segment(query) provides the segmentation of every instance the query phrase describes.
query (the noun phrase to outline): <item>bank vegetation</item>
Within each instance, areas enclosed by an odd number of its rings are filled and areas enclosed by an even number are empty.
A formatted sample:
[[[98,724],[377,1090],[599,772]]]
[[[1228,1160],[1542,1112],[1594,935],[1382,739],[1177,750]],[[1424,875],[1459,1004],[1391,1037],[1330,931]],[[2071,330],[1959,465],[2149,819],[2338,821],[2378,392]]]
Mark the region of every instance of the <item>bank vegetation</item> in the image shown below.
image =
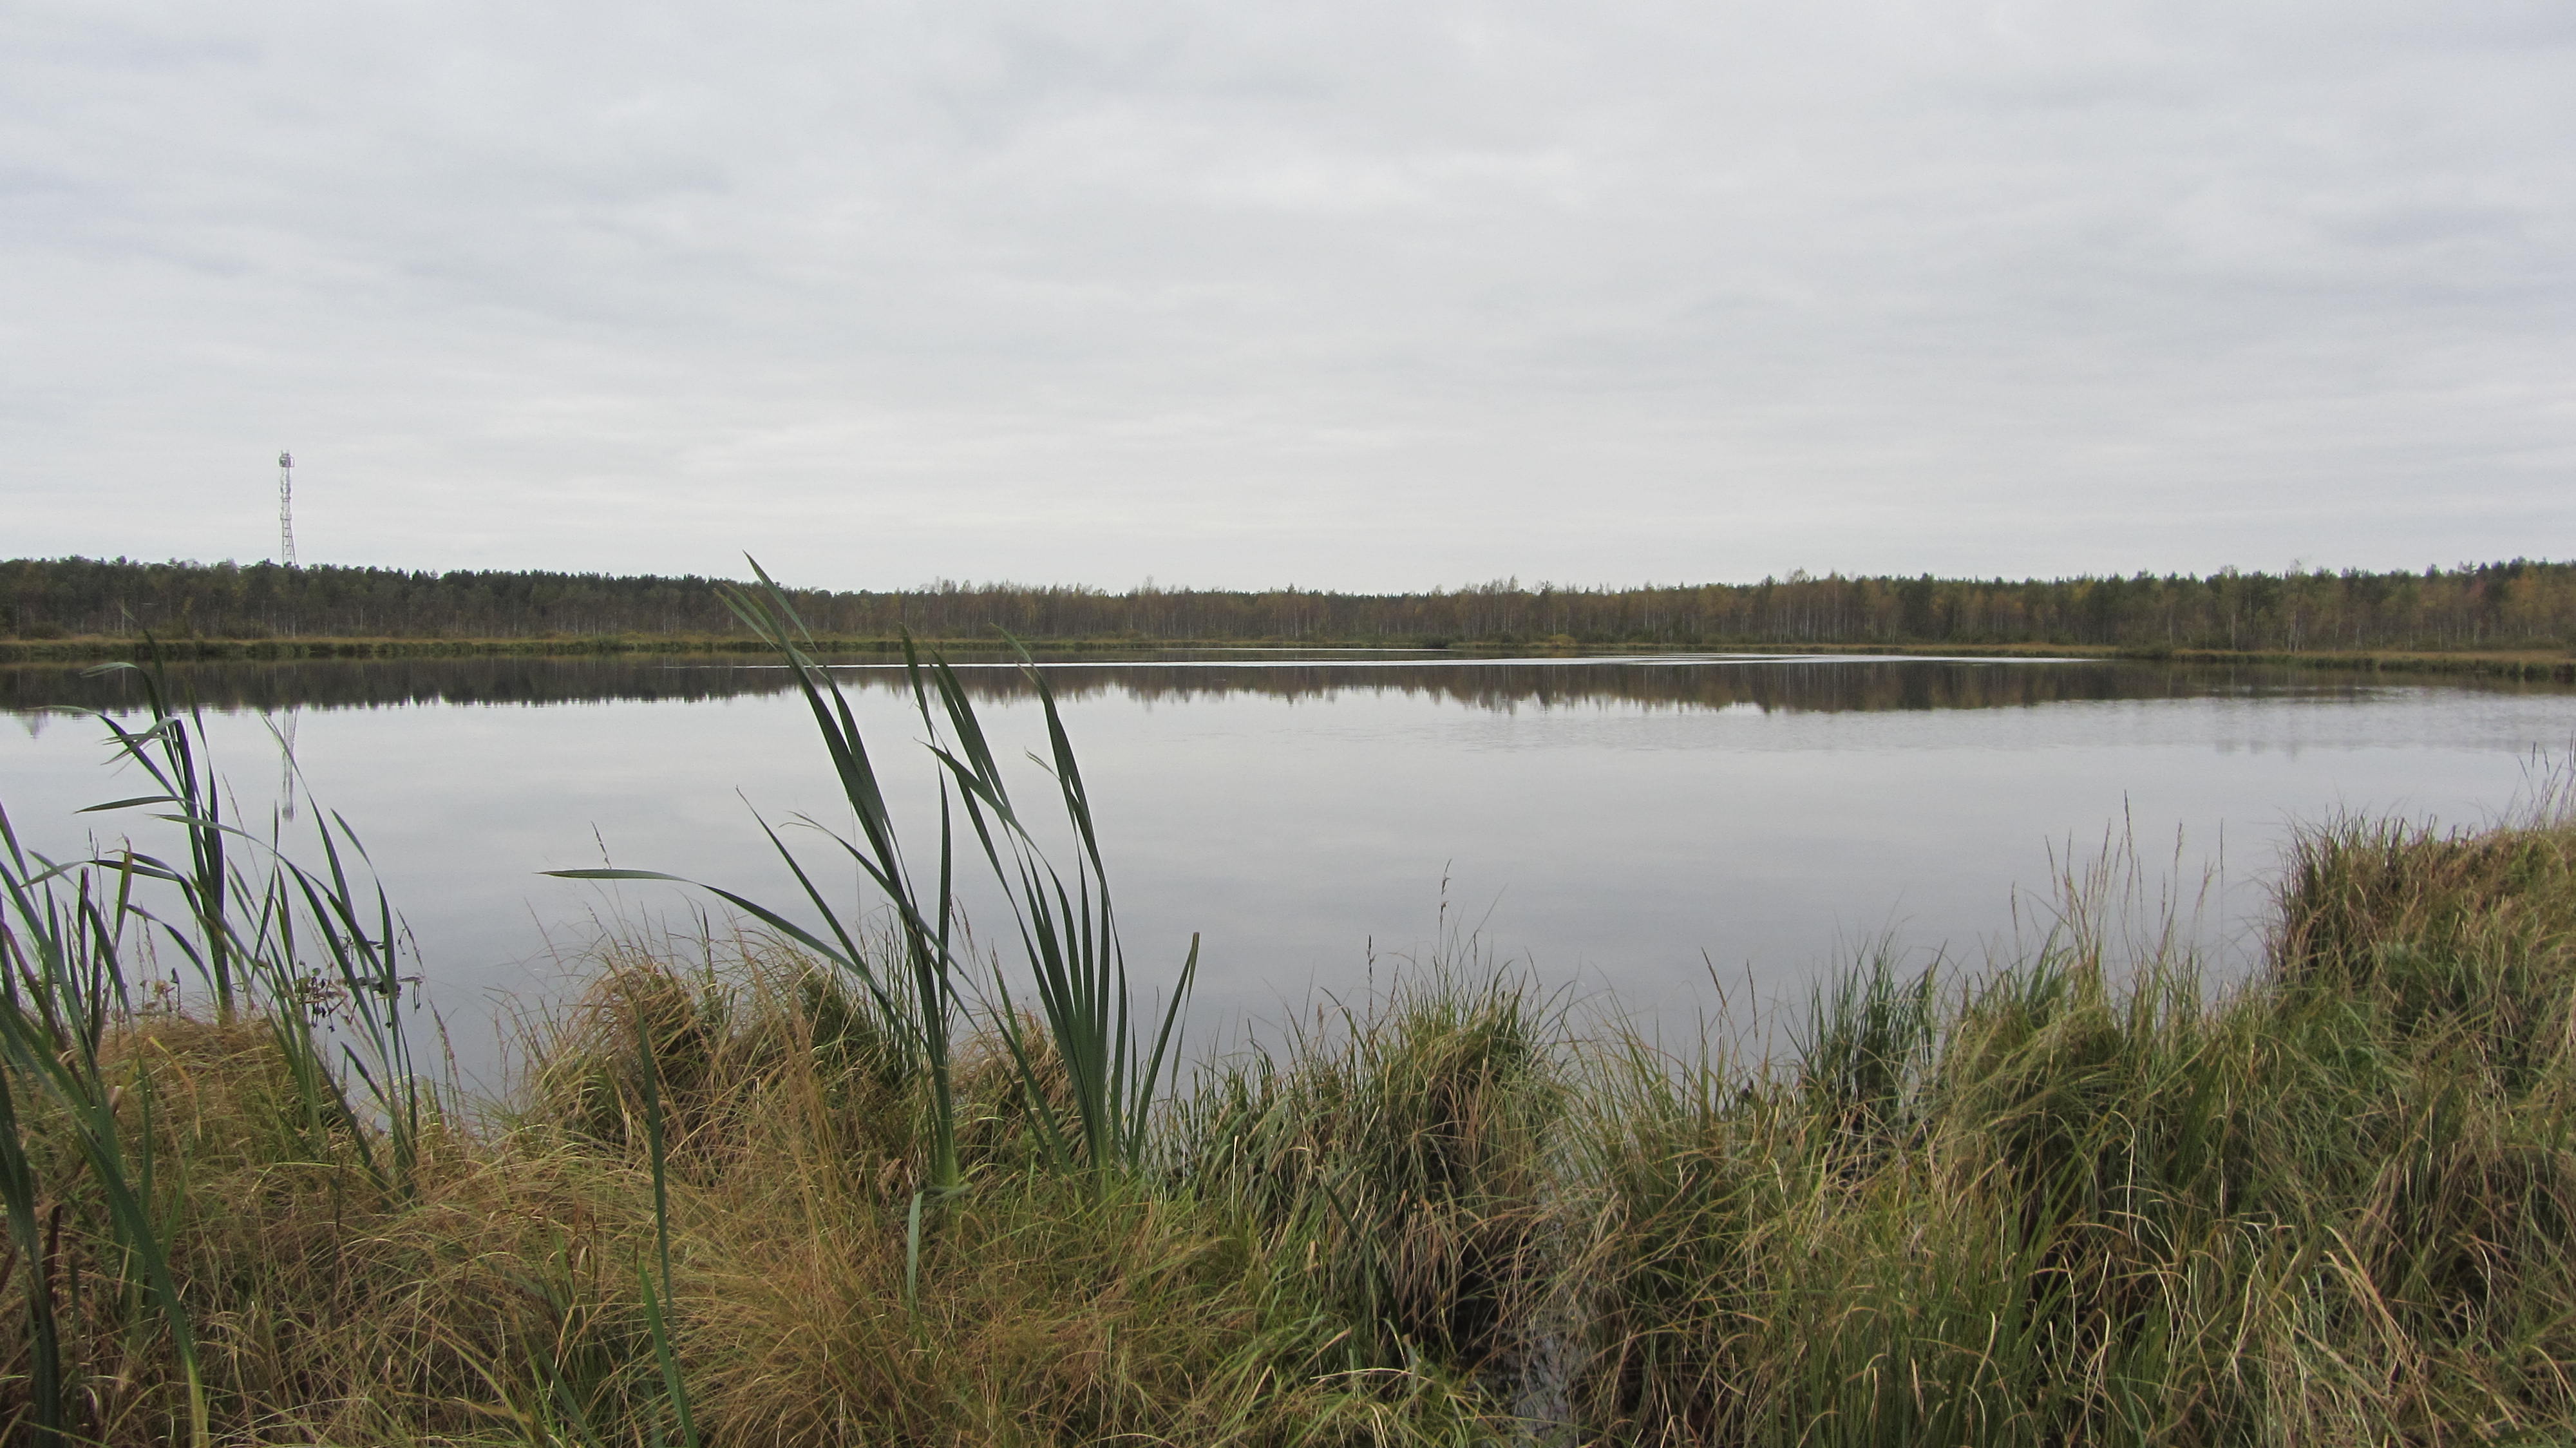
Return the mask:
[[[1773,1029],[1659,1039],[1460,949],[1363,998],[1320,1000],[1284,1041],[1178,1064],[1150,998],[1187,994],[1178,943],[1131,989],[1075,759],[1056,728],[1034,794],[1014,793],[965,696],[925,665],[917,699],[951,803],[936,831],[899,832],[826,677],[799,675],[856,828],[830,857],[873,878],[878,909],[726,897],[746,930],[711,940],[611,939],[579,999],[530,1023],[514,1087],[471,1098],[436,1071],[399,927],[345,822],[230,818],[188,711],[168,699],[120,735],[131,837],[87,857],[48,861],[9,835],[0,856],[0,1435],[27,1444],[2280,1444],[2566,1441],[2576,1414],[2576,828],[2552,805],[2476,832],[2354,818],[2303,831],[2283,866],[2263,961],[2246,979],[2213,979],[2160,917],[2132,913],[2116,866],[2067,879],[2057,926],[2015,958],[1941,968],[1867,959]],[[1012,901],[1007,970],[954,933],[952,877],[989,868]]]

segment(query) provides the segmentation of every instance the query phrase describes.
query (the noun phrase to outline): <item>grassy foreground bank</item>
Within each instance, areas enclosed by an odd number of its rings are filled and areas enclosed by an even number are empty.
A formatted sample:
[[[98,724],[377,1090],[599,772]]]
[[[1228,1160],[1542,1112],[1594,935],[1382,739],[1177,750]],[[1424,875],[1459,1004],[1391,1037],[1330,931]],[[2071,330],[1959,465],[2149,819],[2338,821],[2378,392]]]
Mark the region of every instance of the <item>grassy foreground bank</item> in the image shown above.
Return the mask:
[[[2116,981],[2081,934],[2014,970],[1956,989],[1862,973],[1790,1060],[1669,1060],[1614,1032],[1580,1031],[1513,979],[1420,978],[1278,1053],[1212,1065],[1171,1103],[1146,1173],[1106,1188],[1043,1170],[996,1043],[962,1042],[969,1192],[908,1252],[928,1103],[840,981],[794,953],[754,947],[692,962],[618,953],[579,1006],[540,1032],[525,1085],[507,1101],[445,1102],[420,1125],[403,1170],[381,1126],[317,1116],[275,1019],[138,1009],[109,1019],[97,1053],[123,1155],[155,1166],[137,1186],[192,1332],[214,1442],[679,1442],[652,1319],[658,1308],[696,1433],[718,1443],[1485,1442],[1562,1423],[1567,1441],[1616,1443],[2479,1442],[2576,1429],[2576,1161],[2567,1132],[2576,836],[2561,828],[2450,838],[2359,825],[2310,837],[2291,873],[2273,967],[2215,1002],[2169,961]],[[21,1093],[35,1251],[8,1250],[0,1382],[12,1442],[31,1442],[29,1292],[51,1292],[73,1442],[166,1443],[188,1435],[187,1374],[74,1115]],[[655,1295],[657,1184],[667,1205],[670,1294]]]
[[[2576,1431],[2576,827],[2557,814],[2474,835],[2353,821],[2307,833],[2285,867],[2267,960],[2253,979],[2218,990],[2153,932],[2141,947],[2080,888],[2054,938],[2011,966],[1939,979],[1864,964],[1773,1054],[1659,1049],[1510,975],[1431,967],[1376,1000],[1323,1004],[1293,1042],[1186,1070],[1172,1086],[1123,1054],[1124,973],[1083,994],[1089,931],[1058,931],[1069,990],[1011,1011],[944,975],[946,910],[916,910],[881,933],[606,949],[587,995],[532,1029],[521,1082],[501,1099],[467,1099],[418,1067],[399,927],[338,821],[299,841],[225,817],[183,710],[124,741],[158,788],[124,804],[164,819],[173,848],[51,865],[8,841],[0,875],[0,1422],[13,1443],[2281,1443],[2560,1441]],[[942,736],[979,831],[1011,837],[969,710]],[[871,775],[813,695],[855,805]],[[1094,918],[1090,872],[1055,922]]]

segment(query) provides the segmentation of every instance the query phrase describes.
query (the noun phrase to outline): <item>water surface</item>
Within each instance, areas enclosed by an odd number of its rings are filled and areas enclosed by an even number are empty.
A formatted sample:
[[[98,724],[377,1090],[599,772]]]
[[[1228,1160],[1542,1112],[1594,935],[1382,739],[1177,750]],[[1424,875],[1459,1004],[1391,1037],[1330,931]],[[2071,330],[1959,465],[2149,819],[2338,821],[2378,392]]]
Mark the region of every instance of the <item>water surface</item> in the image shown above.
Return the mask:
[[[2576,692],[2561,686],[2093,662],[1686,656],[1496,660],[1382,652],[1172,654],[1045,661],[1091,785],[1138,979],[1167,980],[1195,930],[1204,937],[1199,1019],[1209,1026],[1280,1015],[1316,989],[1343,991],[1460,943],[1649,1012],[1692,1014],[1732,997],[1787,998],[1876,938],[1974,960],[2032,918],[2057,866],[2132,835],[2154,871],[2209,888],[2200,936],[2213,950],[2245,952],[2261,918],[2265,875],[2294,824],[2360,810],[2474,823],[2505,809],[2528,785],[2536,751],[2564,751],[2576,729]],[[204,702],[218,755],[242,803],[263,814],[277,790],[283,730],[316,797],[357,824],[419,941],[426,970],[468,1060],[482,1059],[494,1000],[543,994],[604,918],[686,919],[703,901],[671,887],[577,885],[537,872],[602,864],[667,870],[785,902],[793,891],[750,816],[847,821],[789,675],[749,656],[201,664],[171,671],[175,686]],[[59,667],[0,668],[0,800],[30,840],[65,849],[108,819],[71,811],[133,790],[102,767],[101,728],[50,706],[132,710],[133,680]],[[899,671],[871,658],[837,670],[924,849],[935,835],[934,779]],[[989,660],[964,671],[1002,750],[1043,747],[1027,678]]]

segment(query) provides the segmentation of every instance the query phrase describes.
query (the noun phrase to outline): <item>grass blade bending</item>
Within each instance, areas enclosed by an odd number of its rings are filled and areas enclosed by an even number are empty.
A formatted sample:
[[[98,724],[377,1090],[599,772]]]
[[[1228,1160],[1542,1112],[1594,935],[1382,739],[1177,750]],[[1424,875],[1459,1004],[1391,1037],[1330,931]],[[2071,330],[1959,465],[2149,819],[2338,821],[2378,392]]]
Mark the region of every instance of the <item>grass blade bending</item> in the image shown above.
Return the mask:
[[[960,997],[956,934],[957,809],[1009,903],[1034,985],[1045,1042],[1029,1039],[1006,981],[995,980],[995,1022],[1022,1083],[1039,1138],[1059,1164],[1132,1170],[1143,1160],[1154,1095],[1175,1062],[1178,1027],[1198,960],[1196,937],[1149,1044],[1131,1013],[1129,980],[1089,797],[1055,696],[1023,647],[1020,657],[1046,717],[1049,757],[1044,759],[1079,851],[1071,879],[1051,864],[1021,816],[981,720],[952,667],[905,644],[906,678],[942,774],[936,884],[925,893],[909,866],[882,785],[845,692],[807,649],[813,638],[784,592],[754,559],[759,588],[725,590],[728,606],[790,666],[861,836],[831,836],[894,910],[906,985],[897,992],[873,968],[844,919],[774,829],[761,825],[825,926],[819,933],[733,891],[700,885],[857,977],[921,1070],[933,1098],[929,1186],[935,1196],[961,1187],[950,1051]],[[1065,1114],[1043,1088],[1038,1061],[1049,1053],[1064,1071],[1072,1106]],[[567,879],[674,880],[656,871],[585,869],[547,872]]]

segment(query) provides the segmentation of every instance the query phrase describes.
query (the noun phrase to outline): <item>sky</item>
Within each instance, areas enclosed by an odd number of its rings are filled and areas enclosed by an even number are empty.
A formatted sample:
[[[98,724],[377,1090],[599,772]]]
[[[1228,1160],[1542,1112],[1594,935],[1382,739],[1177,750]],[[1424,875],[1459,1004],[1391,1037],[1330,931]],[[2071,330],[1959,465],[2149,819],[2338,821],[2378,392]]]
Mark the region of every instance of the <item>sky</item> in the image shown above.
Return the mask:
[[[2565,0],[2134,3],[1155,3],[787,3],[11,0],[0,8],[0,554],[259,559],[276,554],[276,453],[292,448],[303,562],[739,575],[747,551],[792,583],[875,589],[949,580],[1413,590],[1509,577],[1580,585],[1749,580],[1793,570],[1999,575],[2425,565],[2576,554],[2576,12]]]

